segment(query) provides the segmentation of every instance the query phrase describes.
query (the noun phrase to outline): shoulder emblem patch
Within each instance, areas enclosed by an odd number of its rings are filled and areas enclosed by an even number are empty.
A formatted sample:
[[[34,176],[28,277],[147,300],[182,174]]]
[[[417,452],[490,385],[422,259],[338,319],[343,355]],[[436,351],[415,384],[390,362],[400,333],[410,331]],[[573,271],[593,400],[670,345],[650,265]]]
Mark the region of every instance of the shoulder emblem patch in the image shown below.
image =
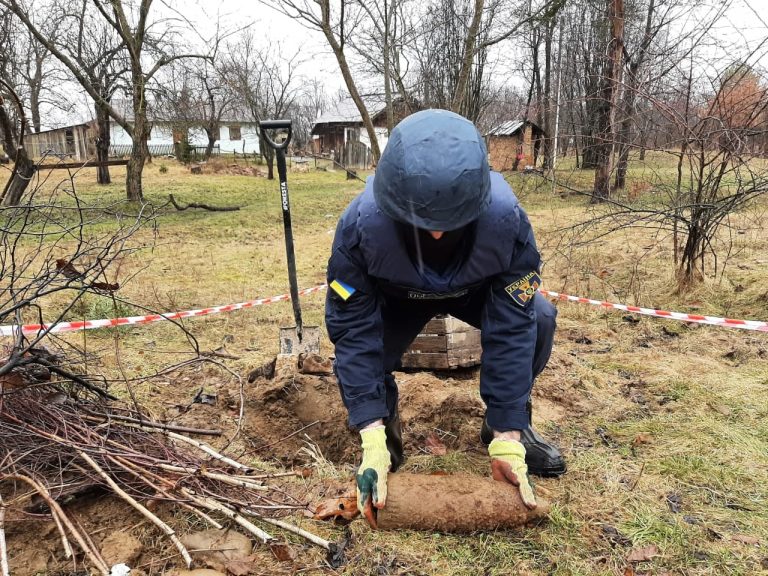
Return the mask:
[[[540,276],[537,271],[532,271],[521,278],[505,287],[505,290],[516,304],[520,306],[525,306],[530,300],[541,285],[542,281]]]
[[[330,287],[342,300],[347,301],[356,291],[356,289],[349,285],[337,279],[335,279],[330,283]]]

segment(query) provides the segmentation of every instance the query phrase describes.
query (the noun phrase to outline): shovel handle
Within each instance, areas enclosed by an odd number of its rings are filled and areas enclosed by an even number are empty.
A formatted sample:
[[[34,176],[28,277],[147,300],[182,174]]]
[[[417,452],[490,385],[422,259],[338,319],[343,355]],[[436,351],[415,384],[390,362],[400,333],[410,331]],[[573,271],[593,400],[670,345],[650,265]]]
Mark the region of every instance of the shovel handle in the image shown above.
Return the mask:
[[[279,119],[277,120],[267,120],[259,122],[259,126],[263,139],[275,150],[283,150],[287,148],[292,136],[292,121],[289,119]],[[279,130],[283,129],[287,130],[287,137],[283,142],[279,144],[270,138],[267,132],[269,130]]]
[[[285,154],[285,150],[290,141],[292,132],[290,119],[260,121],[259,124],[262,136],[275,151],[280,186],[281,200],[285,239],[287,263],[291,298],[297,334],[300,344],[303,340],[303,325],[298,290],[295,256],[287,178],[287,170]],[[268,137],[266,130],[288,129],[287,137],[282,143],[278,144]]]

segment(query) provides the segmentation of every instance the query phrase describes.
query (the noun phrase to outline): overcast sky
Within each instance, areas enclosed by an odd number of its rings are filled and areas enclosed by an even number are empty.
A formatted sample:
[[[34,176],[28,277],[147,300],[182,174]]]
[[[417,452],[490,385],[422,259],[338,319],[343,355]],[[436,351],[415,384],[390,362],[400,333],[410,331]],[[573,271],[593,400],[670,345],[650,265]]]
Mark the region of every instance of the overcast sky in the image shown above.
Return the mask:
[[[308,29],[298,22],[253,0],[188,0],[183,3],[178,0],[166,0],[167,4],[180,11],[183,5],[183,14],[194,26],[202,38],[215,35],[217,22],[224,30],[236,30],[251,24],[257,38],[265,45],[279,43],[284,51],[293,54],[295,49],[302,49],[303,60],[297,68],[300,75],[310,78],[317,78],[323,82],[326,94],[333,95],[345,87],[335,59],[318,31]],[[762,43],[761,58],[757,63],[768,69],[768,46],[765,42],[768,37],[768,0],[733,0],[732,7],[714,29],[717,39],[730,45],[729,54],[734,59],[753,50]],[[59,114],[50,116],[50,124],[59,125],[63,122],[89,120],[92,115],[90,102],[75,84],[71,89],[75,100],[80,102],[75,112],[66,116]],[[500,70],[501,78],[513,84],[525,82],[522,78],[516,78],[514,71]],[[685,30],[697,26],[697,16],[679,23]],[[722,4],[721,0],[704,0],[704,12]],[[514,38],[502,49],[507,55],[516,52]],[[167,10],[163,4],[157,2],[152,6],[158,16]],[[498,64],[497,69],[504,68],[504,64]],[[705,13],[700,11],[699,18]]]

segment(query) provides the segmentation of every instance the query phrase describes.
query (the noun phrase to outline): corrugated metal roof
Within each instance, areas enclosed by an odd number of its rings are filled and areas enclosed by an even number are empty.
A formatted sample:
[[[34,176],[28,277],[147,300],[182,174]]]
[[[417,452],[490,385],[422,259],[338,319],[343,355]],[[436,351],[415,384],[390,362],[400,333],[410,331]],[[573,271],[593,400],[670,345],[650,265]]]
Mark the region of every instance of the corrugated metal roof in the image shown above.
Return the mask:
[[[488,136],[492,135],[497,136],[509,136],[513,135],[521,129],[526,122],[523,120],[512,120],[503,123],[499,125],[488,131],[486,135]]]

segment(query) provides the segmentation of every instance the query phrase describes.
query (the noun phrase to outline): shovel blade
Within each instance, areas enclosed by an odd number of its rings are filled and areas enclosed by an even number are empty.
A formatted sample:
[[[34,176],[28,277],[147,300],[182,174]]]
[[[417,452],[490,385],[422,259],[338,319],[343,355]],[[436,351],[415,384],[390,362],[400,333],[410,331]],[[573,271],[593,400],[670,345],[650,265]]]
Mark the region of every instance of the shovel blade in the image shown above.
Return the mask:
[[[300,341],[296,326],[292,327],[280,327],[280,354],[291,355],[298,355],[302,353],[311,353],[318,354],[320,350],[320,342],[321,330],[319,326],[302,326],[302,337]]]

